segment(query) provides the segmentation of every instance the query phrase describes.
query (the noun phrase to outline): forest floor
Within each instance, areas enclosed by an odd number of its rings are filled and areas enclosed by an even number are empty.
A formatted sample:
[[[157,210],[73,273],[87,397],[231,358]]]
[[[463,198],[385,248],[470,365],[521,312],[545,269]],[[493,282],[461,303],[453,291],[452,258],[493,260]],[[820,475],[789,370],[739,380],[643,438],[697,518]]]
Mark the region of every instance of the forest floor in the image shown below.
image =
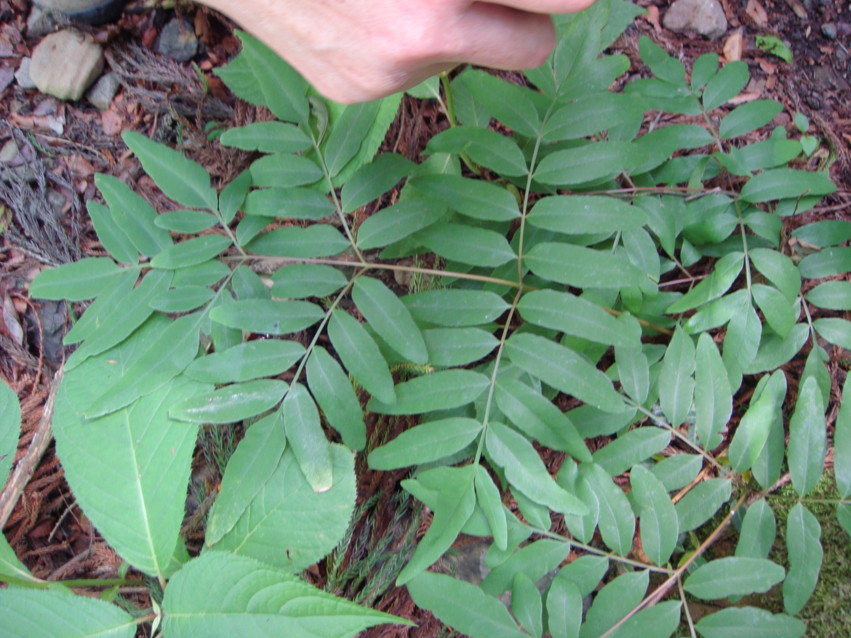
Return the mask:
[[[236,54],[239,46],[230,23],[200,5],[133,1],[119,20],[106,26],[85,28],[105,47],[107,66],[119,76],[121,87],[107,110],[101,111],[85,101],[66,103],[20,86],[10,77],[39,41],[27,35],[29,0],[0,0],[0,149],[16,147],[19,152],[0,166],[0,376],[17,392],[23,408],[23,432],[17,459],[23,457],[39,430],[46,403],[65,353],[61,342],[68,323],[64,305],[30,300],[28,283],[44,267],[103,253],[85,212],[85,201],[98,198],[93,175],[103,172],[121,177],[162,211],[169,206],[121,141],[120,132],[130,129],[177,146],[224,182],[247,166],[248,155],[207,142],[210,122],[229,127],[248,123],[264,115],[230,95],[212,71]],[[792,127],[795,112],[806,114],[821,148],[811,158],[812,169],[831,161],[831,176],[839,189],[811,213],[822,219],[851,219],[851,5],[844,0],[722,0],[730,26],[725,36],[715,41],[671,32],[660,25],[668,2],[640,0],[648,12],[613,46],[634,61],[630,74],[643,73],[637,52],[639,35],[646,34],[688,65],[706,51],[747,61],[753,78],[739,99],[772,98],[785,106],[773,124]],[[22,561],[38,576],[49,580],[112,577],[122,561],[101,539],[79,510],[63,478],[62,468],[49,445],[33,467],[33,476],[5,512],[0,498],[0,525]],[[415,160],[427,139],[447,125],[436,104],[406,98],[385,145]],[[441,624],[414,606],[403,589],[392,588],[368,601],[381,610],[412,618],[420,627],[381,631],[384,636],[438,636]],[[175,14],[191,23],[201,46],[191,62],[177,63],[156,53],[157,37]],[[386,510],[363,515],[383,521],[384,533],[401,515],[414,522],[418,516],[409,503],[384,499]],[[358,479],[366,499],[382,490],[393,493],[401,476],[364,472]],[[755,46],[756,35],[776,35],[795,55],[789,63]],[[848,353],[834,349],[830,365],[835,393],[844,381]],[[199,451],[195,478],[216,483]],[[207,433],[207,446],[227,449],[235,441]],[[318,570],[311,576],[322,586],[329,576]],[[849,557],[843,562],[847,589]],[[188,520],[187,534],[199,533]],[[836,594],[847,601],[848,591]]]

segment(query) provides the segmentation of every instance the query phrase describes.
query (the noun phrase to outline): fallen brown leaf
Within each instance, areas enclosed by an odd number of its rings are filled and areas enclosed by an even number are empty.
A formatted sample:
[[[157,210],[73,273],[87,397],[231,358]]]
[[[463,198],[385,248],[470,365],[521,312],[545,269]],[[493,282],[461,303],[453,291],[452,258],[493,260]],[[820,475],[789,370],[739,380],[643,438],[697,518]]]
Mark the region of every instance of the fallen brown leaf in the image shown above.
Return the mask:
[[[748,1],[745,11],[748,16],[753,20],[756,26],[763,27],[767,25],[768,21],[768,16],[766,10],[758,0],[748,0]]]
[[[727,62],[737,61],[742,59],[744,45],[744,41],[742,33],[737,31],[730,35],[725,42],[723,49],[723,53],[724,57]]]

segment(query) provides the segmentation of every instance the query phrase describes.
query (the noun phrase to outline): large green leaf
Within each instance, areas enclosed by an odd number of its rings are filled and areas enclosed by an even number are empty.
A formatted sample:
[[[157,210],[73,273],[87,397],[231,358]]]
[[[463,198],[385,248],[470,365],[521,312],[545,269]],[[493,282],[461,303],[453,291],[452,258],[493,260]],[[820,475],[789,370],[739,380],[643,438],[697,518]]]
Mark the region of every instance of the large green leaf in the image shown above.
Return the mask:
[[[708,111],[720,106],[737,95],[745,86],[749,78],[748,65],[742,61],[732,61],[727,64],[707,82],[702,98],[704,109]]]
[[[366,427],[360,402],[347,376],[335,359],[322,346],[315,346],[306,366],[308,385],[329,424],[341,434],[344,444],[353,449],[362,450],[366,443]]]
[[[657,565],[665,565],[677,545],[679,526],[676,510],[663,485],[645,466],[637,465],[631,469],[630,480],[636,500],[639,506],[640,534],[643,552]]]
[[[331,455],[332,449],[322,429],[318,409],[306,388],[300,384],[293,384],[285,399],[283,406],[284,426],[289,447],[292,451],[304,476],[315,492],[320,493],[330,490],[333,486],[336,479],[334,475],[334,460]]]
[[[428,360],[428,354],[424,340],[409,311],[393,292],[377,279],[369,277],[359,277],[354,283],[352,297],[355,303],[367,321],[388,345],[405,358],[414,363],[425,364]]]
[[[795,302],[801,287],[801,273],[793,261],[787,256],[777,251],[765,248],[754,248],[749,253],[749,258],[755,267],[791,302]]]
[[[776,101],[762,99],[742,104],[723,117],[719,126],[719,133],[722,139],[728,139],[742,135],[766,125],[782,110],[782,105]]]
[[[168,381],[144,397],[132,400],[129,406],[94,421],[88,421],[82,415],[82,410],[117,375],[126,375],[133,369],[139,353],[167,321],[148,323],[128,341],[114,349],[90,359],[66,374],[56,399],[54,430],[58,455],[62,460],[67,480],[87,516],[116,551],[131,564],[146,573],[164,577],[177,545],[184,514],[184,504],[197,428],[171,419],[167,414],[171,403],[208,391],[210,387],[181,377]]]
[[[103,246],[117,262],[132,265],[138,264],[138,252],[128,236],[117,223],[108,207],[91,200],[86,205],[88,213],[100,241]]]
[[[281,412],[276,412],[251,425],[246,434],[229,460],[226,466],[219,493],[210,512],[205,531],[205,541],[208,546],[213,546],[228,532],[235,526],[254,498],[264,487],[277,468],[286,447],[286,443]]]
[[[649,571],[641,570],[620,575],[604,586],[596,596],[588,612],[580,631],[580,638],[597,638],[602,635],[630,612],[644,597],[649,581]]]
[[[554,111],[544,124],[543,139],[548,142],[572,139],[579,139],[613,128],[619,124],[629,123],[644,113],[641,104],[636,97],[608,91],[601,91],[584,95]]]
[[[543,631],[543,604],[542,597],[535,584],[529,577],[522,573],[518,573],[515,577],[512,586],[511,608],[513,614],[523,628],[529,632],[536,638],[541,638]]]
[[[527,334],[514,334],[507,342],[505,352],[512,362],[532,375],[566,394],[572,395],[594,407],[607,412],[617,413],[625,411],[625,405],[607,377],[574,351],[537,335]]]
[[[389,622],[408,624],[405,620],[358,606],[351,602],[310,586],[296,576],[257,560],[222,552],[206,552],[185,566],[170,582],[163,601],[163,631],[165,635],[181,638],[193,636],[207,636],[213,638],[241,635],[309,636],[313,638],[349,638],[370,627]]]
[[[387,470],[422,464],[438,460],[461,450],[474,440],[482,430],[482,424],[474,419],[457,417],[439,420],[418,425],[404,432],[391,441],[373,450],[369,455],[369,464],[372,469]]]
[[[412,579],[407,585],[411,597],[418,606],[430,610],[444,623],[473,638],[523,638],[529,635],[520,630],[504,605],[496,599],[484,593],[479,587],[446,575],[424,572]]]
[[[0,635],[4,638],[15,638],[25,636],[61,636],[65,638],[131,638],[136,634],[137,621],[126,612],[118,607],[103,601],[60,591],[51,591],[14,588],[0,589],[0,604],[3,610],[3,622],[0,628]]]
[[[799,638],[805,635],[806,626],[802,621],[784,614],[773,614],[762,609],[751,607],[738,608],[734,607],[725,609],[704,617],[696,623],[696,627],[703,638]]]
[[[218,197],[210,182],[210,176],[203,167],[176,151],[132,131],[127,131],[122,134],[122,138],[131,150],[136,154],[145,170],[167,196],[190,208],[218,210]]]
[[[851,282],[847,281],[826,281],[809,291],[806,296],[808,302],[818,307],[833,310],[851,310]]]
[[[824,400],[816,378],[812,376],[806,378],[799,393],[794,412],[789,423],[789,441],[787,449],[787,459],[794,489],[801,496],[805,496],[815,488],[822,476],[826,450],[826,429]]]
[[[460,407],[474,401],[485,391],[489,384],[489,380],[484,374],[470,370],[450,369],[414,378],[395,386],[396,400],[394,404],[385,404],[374,398],[368,403],[368,409],[379,414],[420,414],[433,411]]]
[[[328,325],[328,335],[343,363],[355,380],[376,398],[386,404],[393,404],[396,399],[392,377],[376,343],[360,323],[342,310],[334,310]]]
[[[273,408],[281,401],[288,389],[286,382],[274,379],[262,379],[228,385],[209,393],[202,393],[174,403],[169,410],[169,417],[182,421],[201,424],[225,424],[238,422],[256,416]]]
[[[784,607],[787,613],[796,614],[801,611],[817,586],[823,557],[823,551],[820,540],[821,527],[816,517],[801,503],[797,503],[788,513],[786,529],[786,545],[789,562],[789,572],[783,584]]]
[[[766,559],[742,557],[727,557],[711,561],[699,567],[687,577],[683,586],[686,591],[702,599],[716,599],[765,592],[784,578],[785,570],[779,565]]]
[[[646,278],[645,274],[620,255],[594,250],[581,246],[567,244],[543,242],[537,245],[525,255],[525,262],[536,275],[548,280],[580,288],[613,288],[617,289],[633,286],[640,286]]]
[[[216,510],[210,515],[220,518],[215,543],[208,543],[212,549],[231,552],[241,556],[249,556],[262,562],[294,572],[307,568],[333,550],[345,535],[355,504],[355,482],[353,454],[338,444],[328,446],[329,467],[328,474],[333,476],[333,485],[319,494],[306,480],[292,445],[288,445],[282,456],[278,435],[270,432],[268,437],[260,437],[273,446],[268,455],[252,445],[258,453],[250,455],[262,464],[262,468],[247,468],[248,476],[238,483],[231,483],[233,491],[229,496],[227,509]],[[280,459],[271,473],[267,470],[277,455]],[[269,427],[280,427],[279,421]],[[239,496],[247,499],[237,503]]]
[[[21,431],[21,408],[15,392],[4,382],[0,380],[0,486],[4,485],[11,471],[16,452]]]
[[[251,341],[220,352],[215,352],[195,360],[185,371],[184,375],[199,381],[218,384],[249,381],[258,378],[276,376],[286,371],[304,355],[305,349],[300,343],[293,341],[268,339]]]
[[[15,552],[6,539],[5,535],[0,534],[0,582],[4,582],[12,584],[22,584],[30,582],[41,582],[32,576],[24,564],[18,558]]]

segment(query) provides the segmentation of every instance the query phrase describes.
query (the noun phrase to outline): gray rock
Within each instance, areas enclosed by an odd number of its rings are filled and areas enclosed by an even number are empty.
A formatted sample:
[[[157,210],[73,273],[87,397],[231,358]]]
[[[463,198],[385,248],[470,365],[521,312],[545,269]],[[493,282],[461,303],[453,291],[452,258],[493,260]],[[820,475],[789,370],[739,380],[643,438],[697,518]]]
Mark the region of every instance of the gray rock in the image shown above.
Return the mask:
[[[703,35],[711,39],[716,39],[720,37],[726,32],[728,24],[723,9],[718,0],[676,0],[667,11],[663,19],[663,23],[666,28],[679,33],[690,31]]]
[[[838,33],[836,24],[832,23],[824,23],[821,27],[821,31],[828,39],[832,40],[836,39]]]
[[[162,55],[180,62],[186,62],[193,58],[198,52],[198,41],[193,28],[189,22],[174,17],[162,30],[157,46],[157,51]]]
[[[45,10],[34,4],[27,20],[27,35],[32,38],[42,37],[55,30],[59,22],[56,18],[56,14],[53,11]]]
[[[9,139],[0,149],[0,164],[9,165],[18,157],[19,151],[19,147],[14,139]]]
[[[63,100],[79,100],[100,74],[103,68],[104,60],[102,48],[87,36],[74,30],[66,29],[45,37],[34,50],[29,72],[32,80],[40,91]]]
[[[17,71],[14,76],[19,86],[23,89],[28,89],[37,88],[30,75],[31,59],[26,57],[21,59],[21,62]]]
[[[92,104],[100,110],[104,111],[108,109],[120,86],[120,82],[118,77],[115,73],[111,72],[102,75],[86,95],[86,99]]]
[[[9,86],[14,79],[15,71],[13,67],[4,64],[0,64],[0,94]]]

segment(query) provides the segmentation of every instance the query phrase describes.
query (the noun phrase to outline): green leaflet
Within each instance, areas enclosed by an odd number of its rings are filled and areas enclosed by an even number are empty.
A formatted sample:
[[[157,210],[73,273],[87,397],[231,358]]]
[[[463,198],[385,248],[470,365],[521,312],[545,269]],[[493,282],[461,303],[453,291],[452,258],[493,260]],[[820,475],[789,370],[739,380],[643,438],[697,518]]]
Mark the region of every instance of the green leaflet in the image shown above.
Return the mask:
[[[750,594],[755,592],[763,593],[782,580],[786,571],[780,566],[766,559],[741,557],[727,557],[714,560],[701,566],[689,575],[683,586],[686,591],[702,599],[716,599]]]
[[[505,348],[505,352],[512,362],[532,375],[561,391],[574,396],[599,409],[608,412],[616,413],[625,411],[625,406],[606,376],[573,351],[539,336],[528,334],[516,334],[510,337]]]
[[[249,455],[260,466],[247,468],[248,457],[242,457],[241,462],[249,474],[240,482],[233,481],[230,485],[233,490],[220,514],[210,513],[221,518],[214,543],[207,543],[210,549],[251,558],[292,573],[303,570],[331,552],[345,535],[353,512],[355,500],[355,483],[353,454],[341,445],[328,445],[329,474],[333,474],[333,482],[327,490],[318,493],[307,481],[294,450],[294,439],[289,438],[283,454],[278,433],[270,433],[256,440],[251,448],[258,453]],[[255,446],[262,441],[271,446],[269,452],[262,452]],[[280,428],[280,420],[276,419],[267,427]],[[284,421],[288,417],[285,408]]]
[[[185,376],[199,381],[218,384],[249,381],[258,378],[275,376],[284,372],[299,360],[305,352],[304,347],[296,341],[274,340],[256,340],[235,346],[221,352],[216,352],[197,359],[184,371]]]
[[[345,444],[352,449],[361,450],[366,446],[366,427],[360,402],[347,376],[335,359],[322,346],[315,346],[306,366],[308,384],[328,423],[341,434]]]
[[[345,287],[348,281],[345,275],[338,269],[331,266],[316,264],[293,264],[277,270],[272,277],[273,284],[270,291],[272,297],[283,298],[299,298],[328,296]]]
[[[647,159],[647,152],[644,147],[636,143],[620,141],[602,141],[586,144],[570,149],[554,151],[541,160],[534,174],[534,179],[543,184],[564,187],[571,187],[613,178],[622,172],[629,172]]]
[[[477,504],[482,511],[486,519],[496,547],[501,550],[506,551],[508,544],[508,526],[505,508],[502,503],[499,489],[483,466],[476,464],[476,476],[473,478]]]
[[[698,340],[695,359],[695,389],[694,394],[695,416],[695,425],[698,436],[705,450],[710,450],[716,447],[722,442],[721,431],[726,425],[732,413],[733,397],[727,374],[722,359],[712,338],[708,333],[702,333]]]
[[[175,232],[183,234],[196,234],[214,227],[218,222],[215,216],[203,211],[191,210],[177,210],[160,214],[154,219],[154,224],[158,227]]]
[[[418,175],[411,183],[421,192],[438,199],[455,211],[470,218],[488,221],[510,221],[519,217],[520,213],[517,201],[508,190],[492,183],[446,174]]]
[[[261,235],[255,239],[241,239],[238,227],[237,237],[242,245],[247,244],[248,249],[257,254],[279,257],[300,258],[310,258],[331,257],[340,254],[350,246],[348,241],[337,229],[325,224],[319,224],[304,228],[296,226],[290,226],[276,229]],[[254,217],[247,217],[241,222],[240,229],[245,221],[259,220],[259,225],[255,231],[259,232],[266,227],[268,219]]]
[[[633,286],[640,286],[647,277],[641,271],[619,255],[613,255],[576,245],[543,242],[537,245],[525,255],[525,263],[535,274],[547,280],[583,288],[591,288],[616,289]]]
[[[730,498],[732,491],[732,485],[729,479],[710,479],[700,483],[683,497],[675,506],[679,522],[680,533],[685,532],[698,528],[713,516]]]
[[[94,201],[88,201],[87,206],[87,211],[101,243],[104,247],[116,261],[130,265],[138,265],[138,251],[125,233],[116,222],[109,208]]]
[[[486,436],[486,444],[488,453],[495,463],[502,468],[509,483],[515,487],[532,500],[563,514],[572,514],[583,515],[587,513],[587,508],[580,500],[560,487],[549,474],[539,456],[529,441],[516,432],[501,424],[493,422],[488,425]]]
[[[454,542],[461,530],[472,514],[475,507],[476,499],[474,487],[475,466],[465,466],[458,468],[441,467],[424,473],[415,480],[438,494],[433,508],[434,517],[428,530],[397,579],[397,587],[405,584],[435,562]]]
[[[702,468],[702,456],[694,454],[678,454],[666,458],[652,466],[651,470],[654,475],[663,485],[667,491],[676,491],[691,483],[696,477]]]
[[[819,335],[828,341],[847,350],[851,348],[851,321],[836,317],[818,318],[813,324]]]
[[[632,399],[640,404],[646,403],[650,390],[650,367],[646,356],[641,347],[632,346],[615,348],[615,357],[617,365],[618,378],[624,391]]]
[[[640,465],[635,465],[630,472],[630,481],[636,501],[639,505],[640,531],[643,552],[657,565],[665,565],[677,545],[679,526],[676,510],[663,485],[650,471]]]
[[[776,288],[760,284],[754,284],[751,290],[756,304],[762,312],[766,322],[773,331],[782,338],[787,336],[797,322],[800,308],[797,304],[790,303],[784,295]]]
[[[155,222],[157,215],[155,209],[143,198],[130,189],[126,183],[114,177],[99,173],[95,178],[95,183],[103,195],[108,205],[115,223],[139,253],[151,257],[172,245],[172,240],[167,230],[157,226]]]
[[[801,496],[805,496],[814,489],[822,476],[826,450],[826,431],[824,399],[816,378],[811,376],[804,381],[799,393],[794,412],[789,423],[789,442],[787,448],[787,459],[794,489]]]
[[[151,261],[152,268],[171,269],[185,268],[203,263],[215,257],[231,245],[230,239],[221,235],[206,235],[184,241],[169,248],[158,254]]]
[[[470,370],[452,369],[436,372],[401,383],[395,387],[396,401],[391,404],[384,404],[376,398],[371,399],[367,407],[371,411],[381,414],[421,414],[438,410],[457,408],[475,401],[488,388],[489,380],[484,374]]]
[[[320,321],[325,316],[320,307],[310,303],[301,301],[277,301],[257,299],[247,299],[214,308],[210,313],[210,319],[226,326],[258,334],[283,335],[298,332]]]
[[[570,235],[577,235],[591,233],[610,233],[627,231],[641,227],[647,223],[647,214],[641,208],[611,197],[571,195],[546,197],[538,201],[532,208],[527,218],[530,224],[539,228]]]
[[[734,608],[725,609],[704,617],[695,624],[703,638],[799,638],[805,634],[806,626],[802,621],[784,614],[772,614],[767,611],[752,607]]]
[[[582,470],[588,485],[598,495],[599,511],[599,527],[601,535],[605,544],[620,555],[625,555],[629,553],[635,530],[635,518],[628,500],[621,488],[615,484],[603,468],[595,464],[589,464]]]
[[[4,382],[0,382],[0,485],[4,485],[11,471],[16,452],[21,431],[21,408],[15,392]]]
[[[741,190],[741,200],[750,203],[758,203],[783,199],[796,199],[806,195],[812,195],[821,196],[833,193],[837,189],[826,173],[808,172],[785,168],[779,168],[765,171],[751,178]]]
[[[836,419],[834,438],[834,473],[840,498],[847,498],[851,492],[851,402],[843,401]],[[847,377],[843,387],[842,398],[851,397],[851,380]]]
[[[801,280],[802,274],[789,257],[773,250],[762,248],[755,248],[750,251],[748,256],[752,263],[791,303],[795,301],[801,288]]]
[[[220,144],[248,151],[258,151],[266,153],[295,153],[306,150],[312,146],[310,138],[300,129],[292,124],[277,121],[255,122],[245,126],[232,128],[222,134],[219,138]]]
[[[634,429],[618,437],[603,448],[594,453],[593,462],[600,466],[611,476],[618,476],[636,464],[642,462],[666,448],[670,442],[671,436],[667,430],[651,426],[646,426]]]
[[[423,572],[407,583],[408,590],[412,598],[417,605],[431,611],[446,624],[473,638],[490,638],[497,636],[508,638],[522,638],[529,635],[520,630],[503,604],[495,598],[487,595],[478,587],[445,575]]]
[[[464,72],[464,82],[474,98],[479,102],[497,119],[519,134],[529,137],[534,137],[539,134],[542,124],[536,108],[532,101],[534,94],[528,89],[506,81],[484,71],[471,69]]]
[[[670,638],[677,629],[680,623],[682,602],[669,600],[642,609],[611,634],[615,638],[627,638],[631,636],[644,636],[648,638]]]
[[[773,546],[776,536],[776,520],[773,511],[764,499],[759,499],[748,507],[744,517],[735,553],[736,557],[767,558]]]
[[[135,619],[119,607],[103,601],[80,596],[75,596],[63,591],[50,591],[26,589],[14,587],[0,590],[0,603],[4,609],[3,636],[61,636],[69,638],[131,638],[135,635],[137,623]]]
[[[324,193],[308,188],[291,187],[281,188],[266,188],[252,191],[247,194],[243,207],[245,214],[261,217],[269,217],[293,219],[319,220],[335,213],[334,205]]]
[[[169,416],[177,420],[201,424],[207,423],[216,424],[235,423],[260,414],[275,407],[286,394],[288,387],[283,381],[267,379],[229,385],[210,393],[200,394],[176,403],[169,409]]]
[[[646,570],[623,574],[614,579],[602,588],[595,598],[580,631],[580,638],[595,638],[602,635],[628,613],[643,599],[648,585],[649,574]]]
[[[743,90],[749,78],[747,64],[741,61],[734,61],[727,64],[707,82],[702,97],[703,107],[708,111],[722,105],[737,95]]]
[[[663,359],[658,381],[658,388],[661,407],[670,424],[674,427],[678,427],[684,422],[693,403],[695,384],[693,376],[696,364],[695,346],[692,340],[681,327],[677,326],[673,336]]]
[[[260,187],[288,188],[313,184],[319,181],[323,176],[322,169],[313,161],[305,156],[279,153],[266,155],[256,160],[251,164],[250,171],[253,185]]]
[[[729,456],[733,469],[740,472],[750,468],[754,463],[768,440],[769,434],[777,418],[786,394],[786,378],[782,371],[778,370],[771,375],[763,391],[752,403],[738,425],[736,432],[730,445]]]
[[[528,169],[526,160],[516,141],[490,129],[467,126],[458,126],[442,132],[431,139],[426,146],[426,151],[431,154],[438,153],[467,153],[473,161],[498,173],[512,177],[526,176]]]
[[[381,100],[346,106],[327,139],[323,145],[323,158],[329,174],[332,178],[338,175],[348,163],[358,152],[376,117],[381,106]]]
[[[851,310],[851,282],[845,281],[827,281],[815,287],[807,293],[806,298],[808,302],[818,307],[833,310]]]
[[[744,263],[744,256],[740,253],[731,253],[719,260],[709,277],[699,283],[680,299],[667,309],[667,313],[681,313],[700,306],[725,294],[739,276]]]
[[[357,230],[357,243],[359,249],[366,250],[386,246],[406,238],[436,223],[448,213],[448,208],[443,204],[425,197],[411,196],[392,206],[385,208],[366,219]]]
[[[783,585],[784,608],[788,614],[796,614],[800,612],[816,588],[823,557],[823,552],[820,540],[821,528],[817,519],[803,504],[797,503],[788,514],[786,528],[786,545],[790,568]]]
[[[515,576],[512,586],[512,597],[511,602],[512,612],[522,626],[536,638],[541,638],[543,631],[543,603],[541,595],[533,581],[523,573],[519,573]]]
[[[553,638],[578,638],[582,619],[583,603],[581,594],[576,584],[558,576],[553,581],[547,593],[546,605],[548,624],[548,629]]]
[[[354,284],[351,297],[367,321],[388,345],[405,358],[414,363],[425,364],[428,360],[428,353],[422,336],[409,311],[389,288],[377,279],[369,277],[359,277]]]
[[[122,271],[111,259],[103,258],[86,258],[79,261],[63,265],[57,268],[41,271],[30,286],[30,293],[33,298],[39,299],[81,301],[91,299],[99,295],[110,287],[119,276]]]
[[[479,360],[485,357],[497,347],[499,342],[493,335],[485,330],[477,328],[446,328],[444,329],[427,329],[422,332],[429,354],[429,360],[431,364],[441,367],[462,366]]]
[[[436,254],[450,260],[469,265],[483,267],[496,267],[516,259],[516,255],[503,235],[491,230],[451,222],[433,225],[416,235],[416,240]]]
[[[412,171],[415,165],[403,156],[393,153],[383,153],[375,157],[370,163],[359,168],[343,186],[341,192],[341,204],[344,213],[350,213],[379,197],[395,185]]]
[[[318,410],[308,391],[301,384],[293,384],[283,403],[284,427],[289,445],[304,475],[314,492],[321,493],[331,490],[333,483],[331,448],[322,430]]]
[[[773,100],[755,100],[739,106],[722,118],[719,127],[719,133],[722,139],[727,139],[743,135],[768,124],[782,109],[782,104]]]
[[[538,581],[561,564],[570,553],[571,547],[569,543],[551,539],[541,539],[525,545],[488,573],[481,585],[482,590],[489,595],[497,595],[510,589],[515,578],[518,574],[522,574],[533,581]]]
[[[396,399],[392,377],[376,343],[359,322],[343,311],[334,310],[328,325],[328,332],[330,339],[342,361],[352,376],[369,392],[381,402],[392,405]]]
[[[216,295],[215,291],[205,286],[182,286],[174,288],[170,288],[151,300],[150,304],[153,309],[165,313],[183,313],[198,309],[214,299]]]
[[[428,463],[451,455],[461,450],[474,440],[482,432],[482,425],[474,419],[464,418],[449,418],[418,425],[404,432],[391,441],[373,450],[369,455],[369,466],[377,470],[387,470]]]
[[[260,635],[271,632],[277,635],[308,635],[320,638],[341,638],[354,635],[369,627],[392,622],[408,624],[405,620],[364,608],[315,588],[283,570],[250,558],[215,551],[206,552],[186,565],[171,581],[163,601],[163,632],[171,636]]]
[[[548,142],[581,138],[611,129],[618,125],[629,125],[643,114],[643,109],[638,99],[633,96],[607,91],[600,91],[581,96],[554,111],[544,124],[543,139]]]
[[[484,325],[498,319],[510,306],[499,296],[493,292],[455,289],[437,289],[420,292],[402,297],[402,301],[414,319],[420,322],[452,327]]]

